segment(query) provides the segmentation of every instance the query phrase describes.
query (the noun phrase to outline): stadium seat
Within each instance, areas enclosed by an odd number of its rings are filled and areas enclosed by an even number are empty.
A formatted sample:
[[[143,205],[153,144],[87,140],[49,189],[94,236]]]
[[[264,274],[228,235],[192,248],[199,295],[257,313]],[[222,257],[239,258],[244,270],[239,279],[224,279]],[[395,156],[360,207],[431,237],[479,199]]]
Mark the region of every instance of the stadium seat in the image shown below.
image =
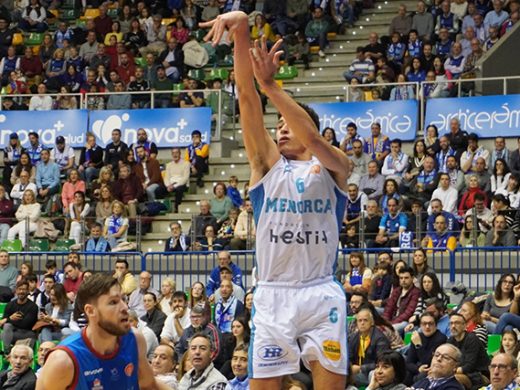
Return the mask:
[[[63,0],[61,4],[61,8],[64,9],[74,9],[75,7],[75,0]]]
[[[60,17],[61,20],[66,21],[71,21],[76,20],[79,16],[79,11],[74,9],[64,9],[66,10],[62,10]]]
[[[7,305],[7,303],[1,302],[0,303],[0,317],[3,317],[3,315],[5,311],[5,309]]]
[[[17,239],[13,240],[4,240],[0,248],[5,250],[9,252],[20,252],[23,250],[23,246],[21,240]]]
[[[146,59],[142,57],[135,57],[134,60],[135,64],[140,67],[145,67],[146,65]]]
[[[12,45],[15,46],[19,46],[24,44],[24,39],[23,34],[19,33],[15,33],[13,34]]]
[[[86,9],[84,13],[80,18],[80,19],[85,20],[89,19],[93,19],[100,15],[100,12],[98,8],[89,8],[91,9]]]
[[[280,80],[289,80],[294,78],[298,76],[298,71],[296,67],[294,66],[284,65],[279,68],[279,72],[275,75],[275,79]]]
[[[30,33],[25,39],[24,41],[25,45],[30,46],[38,46],[42,44],[44,34],[42,33]]]
[[[320,49],[319,46],[311,46],[310,49],[310,53],[312,54],[316,54],[318,53]]]
[[[172,208],[171,201],[170,199],[158,199],[156,201],[161,203],[166,206],[166,210],[162,210],[159,214],[160,215],[165,215],[171,212]]]
[[[488,337],[488,345],[487,352],[489,356],[495,355],[494,354],[498,351],[499,351],[501,344],[501,337],[503,337],[499,334],[489,334]]]
[[[407,332],[406,334],[405,332],[404,343],[405,345],[409,345],[411,342],[412,332]]]
[[[48,239],[31,239],[29,242],[29,251],[34,252],[48,252],[50,248],[50,244]]]
[[[77,19],[75,23],[76,27],[79,28],[85,29],[86,27],[86,20],[78,19]]]
[[[327,39],[332,39],[336,38],[337,35],[336,32],[330,32],[328,33],[327,34]]]
[[[188,73],[188,75],[189,77],[199,81],[204,81],[205,79],[205,74],[204,70],[200,69],[191,69]]]
[[[212,68],[207,78],[207,80],[211,80],[218,79],[226,80],[228,78],[229,72],[227,69],[219,68],[214,68],[213,70]]]
[[[161,22],[161,24],[167,26],[175,22],[177,20],[174,18],[163,18]]]
[[[117,19],[119,15],[118,14],[118,9],[116,8],[108,8],[107,13],[108,16],[115,20]]]
[[[58,18],[59,16],[59,10],[53,9],[48,11],[52,16],[49,15],[50,18]]]
[[[347,323],[349,323],[353,321],[354,321],[355,317],[353,316],[347,316]]]
[[[451,303],[447,305],[448,310],[453,310],[459,305],[457,304]]]
[[[233,66],[234,62],[233,55],[231,54],[229,54],[225,56],[223,60],[219,62],[219,65],[222,66]]]
[[[71,246],[75,244],[75,240],[71,239],[58,239],[55,246],[54,251],[59,252],[68,252]]]
[[[177,84],[173,84],[173,90],[176,91],[180,91],[184,89],[184,85],[181,83],[175,83]]]
[[[203,29],[199,29],[194,31],[193,30],[192,34],[196,39],[197,41],[202,42],[203,40],[203,39],[207,33],[207,31]]]

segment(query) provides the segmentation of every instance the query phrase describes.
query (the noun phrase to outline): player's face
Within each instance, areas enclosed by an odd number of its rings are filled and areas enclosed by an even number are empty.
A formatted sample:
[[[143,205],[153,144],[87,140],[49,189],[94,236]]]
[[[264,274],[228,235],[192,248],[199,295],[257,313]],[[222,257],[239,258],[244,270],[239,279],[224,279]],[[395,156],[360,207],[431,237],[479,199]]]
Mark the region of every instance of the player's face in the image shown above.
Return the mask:
[[[247,375],[248,355],[246,351],[237,351],[233,353],[233,356],[231,361],[231,365],[233,373],[236,377],[242,377],[246,375]]]
[[[296,139],[293,133],[288,126],[283,117],[281,117],[277,125],[276,136],[278,147],[280,153],[289,158],[293,158],[299,155],[305,151],[305,147]]]
[[[122,298],[121,287],[117,285],[111,288],[108,293],[101,296],[98,299],[95,311],[98,320],[97,325],[107,333],[114,336],[121,336],[127,334],[131,328],[128,315],[128,309],[127,305]]]

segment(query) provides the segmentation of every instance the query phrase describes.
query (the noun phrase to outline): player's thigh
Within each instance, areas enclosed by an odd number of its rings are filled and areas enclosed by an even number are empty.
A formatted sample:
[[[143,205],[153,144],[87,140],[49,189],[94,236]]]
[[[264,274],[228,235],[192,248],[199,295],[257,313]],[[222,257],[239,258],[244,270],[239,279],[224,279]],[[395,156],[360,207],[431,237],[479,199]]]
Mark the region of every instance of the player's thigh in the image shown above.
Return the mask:
[[[347,334],[346,311],[346,299],[342,287],[336,283],[332,282],[318,286],[317,290],[308,292],[304,298],[307,303],[301,310],[307,310],[306,320],[302,322],[298,340],[301,348],[302,362],[309,368],[312,361],[318,361],[323,368],[339,375],[347,375]]]
[[[340,390],[344,390],[346,387],[346,373],[344,375],[332,372],[323,367],[318,360],[314,360],[309,363],[311,369],[313,381],[313,385],[314,389]]]
[[[297,341],[297,331],[295,324],[297,309],[291,302],[293,289],[287,289],[280,288],[276,289],[260,287],[255,293],[254,300],[254,308],[252,316],[252,325],[249,360],[249,374],[252,379],[269,379],[299,372],[300,350]]]

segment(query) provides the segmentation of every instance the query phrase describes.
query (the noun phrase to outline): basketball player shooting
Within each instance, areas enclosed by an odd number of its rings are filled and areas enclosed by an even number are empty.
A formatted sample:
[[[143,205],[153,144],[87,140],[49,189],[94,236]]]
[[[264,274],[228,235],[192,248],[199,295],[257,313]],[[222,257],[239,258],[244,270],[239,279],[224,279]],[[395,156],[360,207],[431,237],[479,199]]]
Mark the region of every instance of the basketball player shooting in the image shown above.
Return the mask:
[[[250,44],[248,18],[243,12],[231,12],[219,16],[214,20],[200,25],[211,29],[206,38],[217,45],[226,29],[234,39],[234,67],[240,107],[240,118],[245,146],[251,169],[250,192],[257,229],[256,244],[256,255],[259,282],[254,297],[249,372],[252,390],[280,389],[282,376],[299,372],[300,359],[311,369],[315,389],[344,390],[347,370],[346,301],[343,289],[333,278],[336,263],[340,228],[346,201],[346,184],[351,170],[349,161],[345,154],[325,141],[319,134],[319,119],[313,110],[294,101],[273,79],[279,64],[281,39],[268,52],[265,39]],[[277,125],[275,143],[264,126],[261,102],[255,87],[255,80],[282,116]]]

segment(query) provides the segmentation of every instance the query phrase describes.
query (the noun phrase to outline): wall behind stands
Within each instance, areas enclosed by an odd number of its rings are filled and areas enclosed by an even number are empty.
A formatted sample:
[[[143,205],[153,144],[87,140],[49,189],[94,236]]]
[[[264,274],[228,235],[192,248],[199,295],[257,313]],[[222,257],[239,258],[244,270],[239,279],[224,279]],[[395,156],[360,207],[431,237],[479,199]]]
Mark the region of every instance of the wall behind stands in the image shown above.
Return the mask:
[[[502,38],[493,46],[491,50],[484,54],[479,63],[481,70],[479,77],[502,77],[507,76],[520,75],[519,45],[520,39],[520,23],[517,23],[507,35]],[[484,95],[494,95],[503,93],[503,84],[500,80],[495,82],[489,81],[484,82],[478,82],[476,86],[477,91]],[[520,93],[520,80],[512,80],[508,82],[508,88],[507,93],[510,94]]]

